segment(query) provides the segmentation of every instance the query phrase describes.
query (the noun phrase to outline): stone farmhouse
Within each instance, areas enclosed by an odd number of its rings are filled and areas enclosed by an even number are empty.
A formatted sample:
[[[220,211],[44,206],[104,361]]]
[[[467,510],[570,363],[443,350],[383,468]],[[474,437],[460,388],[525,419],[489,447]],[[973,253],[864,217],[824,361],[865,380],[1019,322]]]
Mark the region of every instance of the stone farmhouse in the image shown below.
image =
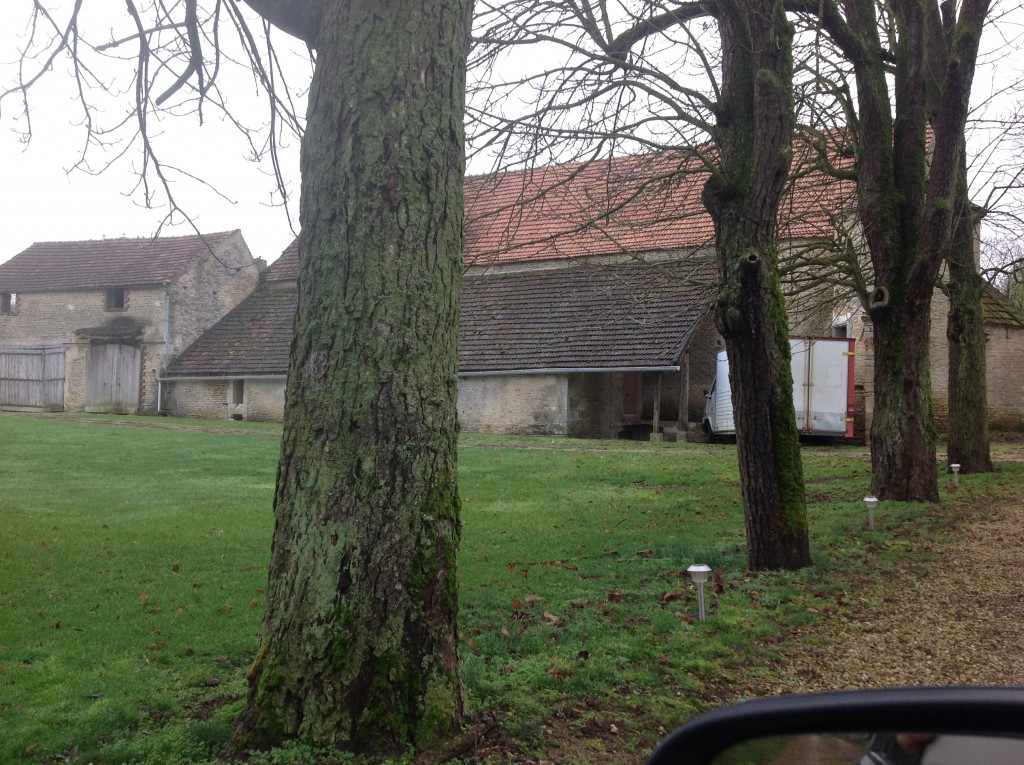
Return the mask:
[[[465,267],[460,326],[459,415],[464,431],[645,438],[654,432],[682,438],[699,423],[714,371],[715,353],[722,345],[711,316],[716,271],[712,225],[700,199],[704,174],[677,171],[688,161],[662,154],[577,165],[561,165],[467,179]],[[279,419],[283,414],[284,389],[297,288],[299,250],[294,242],[262,276],[258,290],[170,364],[162,383],[166,412],[183,416]],[[988,297],[990,396],[995,426],[1016,427],[1024,423],[1024,389],[1012,377],[1024,353],[1024,324],[996,293]],[[853,197],[850,185],[804,177],[786,199],[781,238],[785,247],[804,248],[829,237],[837,215],[849,215]],[[856,432],[863,435],[872,411],[873,346],[870,325],[860,310],[841,317],[830,312],[793,316],[790,329],[794,335],[856,338]],[[938,292],[933,323],[933,380],[938,415],[945,414],[945,307]]]
[[[254,290],[262,261],[254,261],[241,233],[237,231],[180,237],[37,243],[0,265],[0,408],[13,410],[154,413],[161,409],[159,380],[168,363]]]

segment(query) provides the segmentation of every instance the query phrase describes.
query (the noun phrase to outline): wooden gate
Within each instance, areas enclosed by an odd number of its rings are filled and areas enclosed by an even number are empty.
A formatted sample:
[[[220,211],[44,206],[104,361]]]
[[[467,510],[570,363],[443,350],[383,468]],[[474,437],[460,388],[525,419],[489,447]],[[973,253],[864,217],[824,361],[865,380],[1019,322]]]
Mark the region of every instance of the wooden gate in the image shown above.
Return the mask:
[[[97,344],[89,347],[87,354],[86,392],[84,411],[89,412],[135,414],[139,406],[141,371],[141,350],[133,346],[118,344]]]
[[[42,344],[14,344],[0,345],[0,409],[19,411],[64,411],[64,373],[65,349],[62,343],[46,343]]]

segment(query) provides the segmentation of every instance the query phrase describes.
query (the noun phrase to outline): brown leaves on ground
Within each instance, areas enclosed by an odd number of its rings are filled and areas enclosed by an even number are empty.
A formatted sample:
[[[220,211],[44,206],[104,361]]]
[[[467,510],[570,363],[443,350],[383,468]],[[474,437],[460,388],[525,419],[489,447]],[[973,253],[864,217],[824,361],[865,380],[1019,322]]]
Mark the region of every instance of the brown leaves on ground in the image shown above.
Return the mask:
[[[780,681],[760,690],[761,694],[863,687],[966,684],[1017,685],[1024,683],[1024,591],[1024,504],[1011,499],[974,519],[961,515],[960,527],[926,571],[905,570],[879,586],[883,589],[866,605],[851,595],[845,611],[815,629],[814,640],[789,640],[783,650]]]

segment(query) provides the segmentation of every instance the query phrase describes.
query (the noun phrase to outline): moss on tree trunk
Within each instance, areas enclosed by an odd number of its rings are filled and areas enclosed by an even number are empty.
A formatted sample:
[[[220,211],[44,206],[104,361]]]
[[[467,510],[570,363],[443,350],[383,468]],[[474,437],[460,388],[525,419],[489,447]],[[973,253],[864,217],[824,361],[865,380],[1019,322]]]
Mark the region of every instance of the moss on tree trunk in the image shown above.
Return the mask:
[[[974,256],[974,218],[969,200],[967,181],[966,150],[961,152],[961,165],[957,182],[957,204],[953,233],[946,259],[948,267],[948,290],[950,305],[947,322],[947,339],[949,343],[947,453],[949,463],[959,464],[962,473],[989,472],[993,471],[988,430],[986,348],[985,325],[982,304],[984,281],[978,271]]]
[[[777,270],[777,215],[789,171],[794,123],[792,91],[792,32],[781,2],[770,0],[723,3],[718,19],[723,51],[723,85],[715,135],[721,162],[704,189],[704,201],[715,223],[721,289],[716,309],[716,322],[725,339],[729,356],[749,563],[751,569],[798,568],[810,564],[804,483],[792,389],[787,318]]]
[[[990,0],[964,0],[956,16],[944,15],[937,1],[897,0],[886,6],[897,43],[890,57],[880,39],[879,6],[869,0],[851,0],[845,30],[834,25],[832,15],[823,18],[855,68],[857,81],[856,160],[859,217],[871,255],[875,286],[861,297],[874,326],[875,402],[871,432],[873,492],[881,498],[905,501],[938,501],[938,488],[929,371],[929,315],[939,267],[949,247],[964,131],[982,26],[987,15]]]
[[[457,649],[456,553],[460,530],[456,467],[457,326],[461,276],[464,72],[470,4],[448,0],[327,2],[316,41],[317,59],[303,143],[299,297],[286,396],[285,423],[275,499],[276,519],[261,651],[251,671],[248,704],[235,736],[235,749],[274,744],[290,737],[359,752],[395,754],[451,729],[462,714]]]
[[[936,438],[932,410],[929,361],[930,299],[929,295],[915,301],[905,297],[884,308],[875,309],[872,314],[875,338],[874,381],[876,394],[875,411],[871,427],[872,491],[879,499],[938,502],[935,448]]]

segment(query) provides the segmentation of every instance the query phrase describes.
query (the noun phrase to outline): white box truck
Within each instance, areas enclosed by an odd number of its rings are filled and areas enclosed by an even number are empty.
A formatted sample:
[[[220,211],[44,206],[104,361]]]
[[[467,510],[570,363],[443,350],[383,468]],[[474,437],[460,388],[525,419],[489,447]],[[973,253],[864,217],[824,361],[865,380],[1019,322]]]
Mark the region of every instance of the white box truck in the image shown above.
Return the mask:
[[[853,437],[854,387],[854,340],[847,338],[790,338],[793,397],[798,429],[801,435],[846,438]],[[734,435],[735,429],[727,355],[724,349],[717,353],[715,378],[707,397],[702,427],[710,440],[717,436]]]

